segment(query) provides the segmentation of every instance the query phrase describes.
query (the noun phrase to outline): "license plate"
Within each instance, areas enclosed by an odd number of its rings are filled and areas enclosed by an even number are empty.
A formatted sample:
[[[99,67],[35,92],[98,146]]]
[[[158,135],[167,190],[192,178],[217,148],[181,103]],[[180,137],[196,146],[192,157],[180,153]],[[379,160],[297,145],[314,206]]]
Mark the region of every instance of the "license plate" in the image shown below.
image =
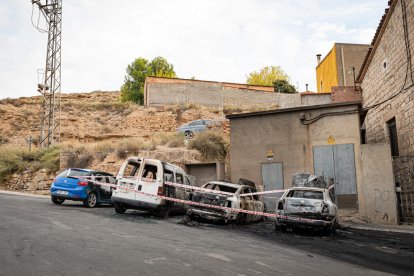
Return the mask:
[[[57,193],[57,194],[62,195],[68,195],[68,191],[62,191],[58,190]]]

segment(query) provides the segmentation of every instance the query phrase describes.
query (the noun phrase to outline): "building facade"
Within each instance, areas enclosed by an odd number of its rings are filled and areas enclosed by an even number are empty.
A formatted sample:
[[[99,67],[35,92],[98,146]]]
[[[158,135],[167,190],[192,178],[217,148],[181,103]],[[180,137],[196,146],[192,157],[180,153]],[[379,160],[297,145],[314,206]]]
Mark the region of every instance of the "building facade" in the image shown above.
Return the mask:
[[[358,78],[361,83],[363,100],[363,107],[366,113],[363,129],[367,143],[389,143],[390,151],[394,159],[394,172],[396,189],[398,196],[401,222],[414,222],[414,71],[414,64],[412,54],[414,50],[414,0],[394,0],[389,2],[389,7],[382,18],[372,42],[372,47],[366,57]]]
[[[359,102],[350,102],[324,105],[311,106],[259,112],[229,115],[231,129],[230,134],[231,180],[236,183],[240,177],[255,182],[257,188],[264,191],[290,188],[293,174],[303,172],[326,176],[335,186],[336,201],[340,209],[342,215],[348,215],[357,216],[370,222],[393,224],[397,222],[396,199],[393,188],[392,165],[388,150],[388,145],[360,145],[360,115]],[[387,195],[386,202],[378,199],[378,191]],[[268,211],[273,211],[275,207],[270,200],[266,202]]]
[[[371,45],[361,44],[335,43],[329,53],[325,56],[323,60],[320,60],[320,55],[318,55],[318,64],[316,68],[317,84],[317,93],[325,93],[332,92],[332,87],[339,86],[354,86],[356,77],[360,69],[367,52]]]

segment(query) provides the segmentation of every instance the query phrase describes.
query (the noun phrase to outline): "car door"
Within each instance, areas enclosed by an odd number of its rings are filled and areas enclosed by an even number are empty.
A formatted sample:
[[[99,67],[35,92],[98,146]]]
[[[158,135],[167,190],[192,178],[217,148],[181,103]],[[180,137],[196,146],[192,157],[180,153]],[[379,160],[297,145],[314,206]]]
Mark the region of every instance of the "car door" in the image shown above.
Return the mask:
[[[252,196],[250,195],[248,196],[240,196],[240,201],[241,209],[246,210],[254,210],[255,206],[254,205],[254,201]],[[250,189],[247,187],[243,187],[239,195],[251,193]],[[254,215],[250,214],[247,214],[246,221],[246,222],[250,222],[254,219]]]
[[[252,195],[252,199],[254,203],[254,211],[259,212],[263,212],[264,206],[264,204],[262,200],[259,195]],[[262,215],[254,215],[254,221],[258,220],[262,218]],[[251,194],[252,193],[256,193],[257,191],[253,188],[249,188]]]
[[[106,201],[110,199],[112,193],[111,188],[105,185],[99,185],[99,183],[107,184],[107,175],[106,175],[102,173],[94,173],[96,184],[94,184],[94,190],[98,192],[98,197],[100,201]]]

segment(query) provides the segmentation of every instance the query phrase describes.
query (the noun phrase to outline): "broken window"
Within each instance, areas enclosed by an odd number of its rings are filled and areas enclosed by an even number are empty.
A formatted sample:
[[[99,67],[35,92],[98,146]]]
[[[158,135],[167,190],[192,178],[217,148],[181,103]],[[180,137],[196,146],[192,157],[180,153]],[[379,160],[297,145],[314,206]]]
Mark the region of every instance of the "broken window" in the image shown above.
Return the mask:
[[[168,170],[164,170],[164,181],[169,182],[174,182],[174,175],[172,171]]]
[[[242,190],[240,194],[247,194],[251,193],[251,192],[249,188],[246,188],[242,189]],[[254,198],[250,195],[251,196],[243,196],[242,199],[251,200]]]
[[[237,190],[237,188],[221,185],[216,184],[212,183],[208,183],[205,187],[205,188],[220,191],[232,193],[235,193]]]
[[[186,177],[184,178],[185,182],[186,185],[191,185],[191,184],[190,180]]]
[[[129,161],[125,168],[123,172],[123,177],[126,178],[134,178],[137,174],[139,170],[140,164],[141,163],[133,162],[131,161],[130,163]]]
[[[183,181],[183,175],[182,174],[178,174],[177,172],[176,177],[176,182],[180,184],[181,184],[185,183]]]
[[[299,190],[292,190],[288,196],[287,197],[299,198],[312,199],[322,199],[323,201],[323,193],[320,191]]]
[[[157,179],[157,166],[148,164],[146,164],[144,168],[142,176],[143,178],[152,179]]]
[[[387,123],[389,135],[391,150],[392,157],[393,156],[399,156],[398,141],[398,137],[397,133],[396,122],[395,118],[394,118],[387,122]]]

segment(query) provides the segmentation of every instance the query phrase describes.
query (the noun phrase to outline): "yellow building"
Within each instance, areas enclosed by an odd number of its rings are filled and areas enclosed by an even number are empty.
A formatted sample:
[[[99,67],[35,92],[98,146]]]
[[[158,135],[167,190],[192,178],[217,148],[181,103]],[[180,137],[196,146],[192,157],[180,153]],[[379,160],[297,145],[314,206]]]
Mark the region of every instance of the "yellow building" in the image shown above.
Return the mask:
[[[325,57],[321,61],[321,55],[317,55],[318,63],[316,69],[317,85],[316,83],[318,93],[330,93],[333,86],[354,86],[354,77],[356,77],[362,65],[364,59],[371,45],[361,44],[335,43],[333,47]]]

